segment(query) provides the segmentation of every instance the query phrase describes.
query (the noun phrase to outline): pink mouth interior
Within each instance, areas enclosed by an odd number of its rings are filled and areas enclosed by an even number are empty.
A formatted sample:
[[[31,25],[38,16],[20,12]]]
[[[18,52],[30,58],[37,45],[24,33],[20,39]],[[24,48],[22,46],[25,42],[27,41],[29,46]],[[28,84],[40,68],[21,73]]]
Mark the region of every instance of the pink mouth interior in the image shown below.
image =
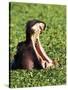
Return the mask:
[[[45,59],[45,58],[40,48],[40,46],[38,42],[38,40],[35,44],[36,49],[39,54],[43,59],[44,61]]]

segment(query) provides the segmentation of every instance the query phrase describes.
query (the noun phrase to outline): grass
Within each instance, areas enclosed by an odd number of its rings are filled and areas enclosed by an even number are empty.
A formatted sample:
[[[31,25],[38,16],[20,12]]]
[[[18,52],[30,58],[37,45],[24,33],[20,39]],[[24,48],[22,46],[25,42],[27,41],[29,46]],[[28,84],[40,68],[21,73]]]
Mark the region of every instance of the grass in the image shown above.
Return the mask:
[[[42,45],[46,51],[50,58],[52,58],[52,59],[57,61],[59,64],[60,65],[53,69],[50,69],[52,68],[46,70],[45,68],[45,70],[41,69],[42,70],[36,70],[34,69],[30,71],[26,70],[13,70],[15,71],[10,70],[10,86],[11,88],[20,87],[27,87],[40,86],[55,85],[59,85],[66,84],[66,6],[62,5],[50,5],[34,4],[17,3],[11,3],[11,5],[9,6],[11,6],[9,10],[10,10],[10,19],[9,17],[10,23],[9,22],[10,32],[10,61],[14,60],[13,59],[14,54],[15,56],[16,51],[16,47],[18,43],[19,42],[23,40],[24,42],[25,38],[25,26],[27,21],[31,19],[38,19],[43,21],[46,22],[47,26],[47,28],[40,36],[40,40],[42,44]]]

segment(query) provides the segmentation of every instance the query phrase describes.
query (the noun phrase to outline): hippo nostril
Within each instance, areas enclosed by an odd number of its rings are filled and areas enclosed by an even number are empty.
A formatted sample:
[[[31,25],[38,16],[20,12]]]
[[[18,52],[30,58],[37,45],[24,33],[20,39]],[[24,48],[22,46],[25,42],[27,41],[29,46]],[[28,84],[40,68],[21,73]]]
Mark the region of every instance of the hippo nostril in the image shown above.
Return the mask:
[[[43,27],[39,26],[41,30],[43,29],[41,28]]]
[[[45,62],[45,67],[46,69],[47,65]]]

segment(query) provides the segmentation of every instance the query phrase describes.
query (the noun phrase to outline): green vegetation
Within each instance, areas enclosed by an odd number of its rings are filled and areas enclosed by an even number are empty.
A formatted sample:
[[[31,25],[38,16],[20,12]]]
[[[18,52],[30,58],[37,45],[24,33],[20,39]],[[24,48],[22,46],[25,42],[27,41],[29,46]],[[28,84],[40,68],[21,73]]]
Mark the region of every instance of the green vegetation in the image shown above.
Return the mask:
[[[25,70],[13,70],[15,71],[10,70],[10,85],[11,89],[13,87],[26,87],[39,86],[54,85],[58,85],[65,84],[66,82],[66,6],[58,5],[50,5],[34,4],[17,3],[11,3],[10,12],[10,26],[9,24],[10,28],[10,61],[12,60],[14,55],[16,51],[16,47],[18,43],[19,42],[23,40],[24,42],[25,38],[25,31],[26,27],[25,29],[26,23],[27,21],[33,19],[38,19],[43,21],[46,22],[47,26],[47,29],[40,35],[40,39],[43,46],[50,58],[52,58],[52,59],[57,61],[59,64],[59,66],[56,66],[53,70],[52,68],[45,70],[47,69],[43,70],[45,69],[39,70],[35,70],[35,69],[31,71]]]

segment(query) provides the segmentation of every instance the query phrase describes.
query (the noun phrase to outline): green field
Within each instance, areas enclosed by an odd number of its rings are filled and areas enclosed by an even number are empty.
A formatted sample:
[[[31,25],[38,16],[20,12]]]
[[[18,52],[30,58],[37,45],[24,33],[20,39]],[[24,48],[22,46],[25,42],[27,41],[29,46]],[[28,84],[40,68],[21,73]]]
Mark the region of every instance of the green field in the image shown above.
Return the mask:
[[[29,87],[38,86],[42,86],[57,85],[66,84],[66,6],[60,5],[52,5],[32,4],[16,3],[11,3],[10,7],[9,11],[10,9],[10,19],[9,17],[10,23],[9,22],[10,32],[10,61],[14,60],[13,59],[14,54],[15,56],[16,51],[16,47],[18,43],[18,42],[26,40],[25,39],[25,30],[26,30],[25,26],[27,21],[32,19],[36,19],[44,21],[47,25],[47,29],[40,35],[40,40],[42,44],[42,45],[46,51],[50,58],[52,58],[52,59],[57,61],[60,64],[54,68],[47,69],[43,70],[44,69],[39,70],[35,70],[35,69],[30,71],[28,70],[13,70],[15,71],[10,70],[10,86],[11,88],[18,87]]]

